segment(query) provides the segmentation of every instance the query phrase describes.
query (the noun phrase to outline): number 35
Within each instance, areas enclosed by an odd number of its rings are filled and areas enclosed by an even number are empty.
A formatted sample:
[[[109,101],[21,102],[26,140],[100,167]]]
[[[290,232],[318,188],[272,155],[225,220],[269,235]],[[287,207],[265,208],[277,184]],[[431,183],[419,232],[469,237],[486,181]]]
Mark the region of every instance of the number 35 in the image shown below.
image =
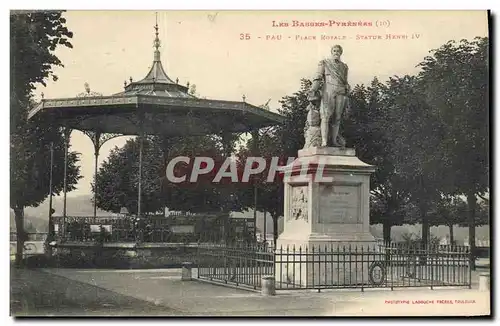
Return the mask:
[[[240,40],[250,40],[250,34],[248,33],[240,33]]]

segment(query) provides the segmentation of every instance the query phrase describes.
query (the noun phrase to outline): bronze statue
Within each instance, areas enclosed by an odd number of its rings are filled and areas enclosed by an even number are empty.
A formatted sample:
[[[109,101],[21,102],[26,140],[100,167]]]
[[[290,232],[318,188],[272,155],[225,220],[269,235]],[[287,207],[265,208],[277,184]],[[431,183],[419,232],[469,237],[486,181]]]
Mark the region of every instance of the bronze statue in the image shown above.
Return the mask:
[[[343,50],[340,45],[336,45],[331,48],[331,58],[320,61],[317,73],[312,84],[310,93],[308,98],[310,102],[309,110],[313,115],[315,110],[319,110],[320,118],[321,146],[345,147],[345,140],[340,134],[339,130],[343,114],[349,115],[349,100],[348,95],[350,91],[350,87],[348,83],[348,66],[340,60]],[[308,135],[306,133],[306,146],[308,145],[307,139]]]

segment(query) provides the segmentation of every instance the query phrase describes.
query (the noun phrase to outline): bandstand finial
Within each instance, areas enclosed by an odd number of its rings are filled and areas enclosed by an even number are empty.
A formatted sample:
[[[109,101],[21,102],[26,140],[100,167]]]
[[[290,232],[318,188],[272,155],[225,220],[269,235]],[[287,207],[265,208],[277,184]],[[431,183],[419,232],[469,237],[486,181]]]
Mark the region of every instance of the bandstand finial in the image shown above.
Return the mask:
[[[157,12],[155,13],[156,17],[156,23],[154,27],[155,31],[154,48],[155,46],[154,56],[154,60],[156,61],[160,61],[160,53],[159,49],[161,45],[161,43],[159,39],[159,34],[158,29],[159,31],[158,22],[158,14]]]

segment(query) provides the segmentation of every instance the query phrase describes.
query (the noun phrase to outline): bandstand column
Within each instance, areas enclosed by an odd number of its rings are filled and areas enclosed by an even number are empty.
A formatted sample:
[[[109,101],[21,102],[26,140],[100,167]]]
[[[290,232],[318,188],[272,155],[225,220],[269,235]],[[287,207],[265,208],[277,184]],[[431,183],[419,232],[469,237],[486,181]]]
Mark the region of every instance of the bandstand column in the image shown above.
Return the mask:
[[[258,196],[258,187],[256,183],[255,182],[253,186],[254,188],[254,210],[253,214],[254,230],[254,241],[258,240],[257,239],[256,233],[257,227],[257,216]],[[252,131],[253,145],[253,149],[254,155],[258,154],[259,146],[258,144],[259,140],[259,130],[257,129]]]
[[[221,135],[224,154],[226,159],[230,159],[232,150],[231,141],[231,133],[223,132]],[[223,227],[224,229],[224,240],[227,244],[229,237],[230,239],[230,223],[229,216],[231,209],[232,208],[226,207],[224,213],[227,213],[227,215],[225,214]]]
[[[70,140],[71,128],[65,127],[63,132],[64,140],[64,164],[63,187],[63,237],[65,240],[66,236],[66,226],[67,204],[67,178],[68,156],[68,149]]]
[[[143,123],[144,125],[144,116],[142,112],[139,112],[139,138],[138,136],[139,144],[139,155],[138,178],[138,193],[137,214],[137,218],[141,218],[141,208],[142,188],[142,172],[143,150],[143,146],[144,128]],[[139,110],[139,107],[136,108]]]
[[[170,147],[169,142],[169,138],[166,136],[162,136],[162,147],[163,161],[165,165],[165,171],[166,169],[167,164],[168,165],[167,161],[169,157]],[[167,202],[167,197],[168,193],[167,185],[167,181],[163,182],[162,183],[162,187],[161,187],[163,199],[164,200],[163,211],[164,217],[166,213],[166,211],[167,207],[168,209]]]
[[[96,218],[97,208],[97,201],[96,203],[97,197],[97,181],[98,175],[97,177],[98,169],[98,158],[101,144],[100,143],[101,134],[100,132],[96,132],[94,136],[95,137],[93,142],[94,144],[94,155],[95,159],[94,164],[94,194],[93,213],[93,217]]]
[[[50,159],[49,190],[49,237],[51,237],[51,240],[54,235],[54,228],[52,208],[53,194],[53,171],[54,151],[53,142],[51,142],[50,145]]]

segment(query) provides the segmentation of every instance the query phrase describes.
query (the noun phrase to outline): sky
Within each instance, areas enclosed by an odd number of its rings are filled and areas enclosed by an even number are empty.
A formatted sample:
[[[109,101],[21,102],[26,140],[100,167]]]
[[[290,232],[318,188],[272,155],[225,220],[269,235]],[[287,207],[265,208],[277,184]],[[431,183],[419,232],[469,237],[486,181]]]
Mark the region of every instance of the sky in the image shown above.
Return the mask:
[[[339,43],[344,49],[342,59],[349,67],[349,83],[353,86],[357,84],[368,84],[375,76],[382,82],[395,75],[413,74],[418,71],[417,65],[432,50],[451,40],[471,39],[477,36],[488,36],[487,11],[322,11],[158,11],[159,36],[162,43],[160,50],[163,66],[171,79],[179,78],[181,84],[195,84],[200,96],[212,99],[241,101],[244,94],[248,103],[259,105],[269,102],[272,111],[279,107],[278,101],[284,96],[292,94],[300,88],[300,78],[313,78],[319,60],[328,56],[331,46]],[[35,91],[39,100],[43,91],[45,98],[73,97],[84,91],[84,83],[88,83],[92,91],[108,95],[123,91],[123,82],[131,77],[136,81],[145,77],[152,63],[155,16],[155,11],[68,11],[64,15],[67,20],[67,26],[74,34],[72,41],[73,49],[59,48],[56,53],[63,63],[65,68],[56,68],[55,72],[59,78],[57,82],[50,81],[46,87],[41,86]],[[81,153],[81,170],[84,177],[68,196],[90,194],[93,175],[94,156],[92,142],[80,132],[74,131],[71,136],[71,150]],[[127,138],[119,137],[104,144],[100,153],[99,164],[107,158],[111,149],[124,144]],[[304,26],[310,23],[316,24],[321,22],[326,26]],[[372,26],[348,26],[360,23]],[[294,27],[294,21],[303,25]]]

